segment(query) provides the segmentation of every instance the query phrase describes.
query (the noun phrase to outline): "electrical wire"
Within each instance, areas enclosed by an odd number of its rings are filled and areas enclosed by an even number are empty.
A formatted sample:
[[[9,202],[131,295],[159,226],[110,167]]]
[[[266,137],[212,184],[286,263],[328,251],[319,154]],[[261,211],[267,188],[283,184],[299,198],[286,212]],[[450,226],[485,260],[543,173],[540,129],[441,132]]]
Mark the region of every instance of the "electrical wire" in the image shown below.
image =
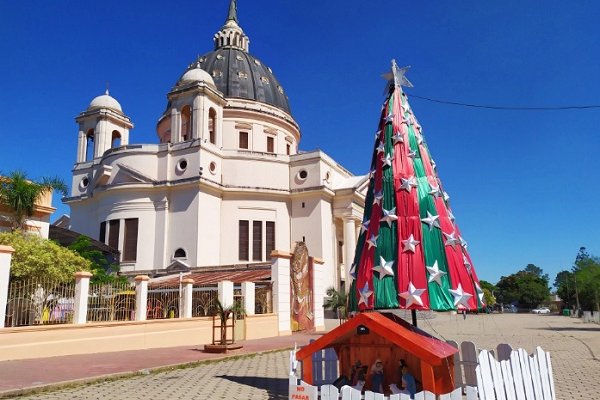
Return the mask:
[[[444,100],[421,96],[414,94],[410,94],[409,97],[423,100],[440,104],[476,108],[499,110],[524,111],[550,111],[573,110],[600,109],[600,105],[581,105],[559,106],[547,106],[543,107],[523,106],[510,106],[488,105],[466,103]]]

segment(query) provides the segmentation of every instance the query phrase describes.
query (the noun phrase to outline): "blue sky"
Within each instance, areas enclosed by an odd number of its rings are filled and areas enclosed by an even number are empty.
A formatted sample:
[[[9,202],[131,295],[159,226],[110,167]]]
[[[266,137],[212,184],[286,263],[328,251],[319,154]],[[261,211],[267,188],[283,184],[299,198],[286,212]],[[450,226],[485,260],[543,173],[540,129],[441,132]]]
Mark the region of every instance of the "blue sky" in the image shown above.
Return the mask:
[[[399,65],[412,65],[408,76],[415,87],[407,90],[412,107],[420,122],[446,191],[450,194],[454,215],[467,242],[480,278],[494,282],[532,262],[551,275],[570,267],[580,246],[586,246],[590,252],[600,256],[600,177],[600,110],[535,112],[487,110],[442,105],[411,98],[411,94],[466,103],[524,106],[600,104],[600,26],[597,22],[600,3],[591,1],[452,1],[418,2],[385,0],[275,1],[238,0],[239,23],[251,39],[250,52],[272,68],[288,94],[294,116],[302,130],[301,150],[320,148],[355,174],[367,173],[385,84],[379,75],[389,69],[390,58],[397,58]],[[118,1],[89,2],[45,1],[0,1],[0,172],[22,169],[32,178],[57,175],[70,183],[70,172],[76,157],[77,127],[73,118],[110,84],[111,93],[135,123],[131,143],[156,143],[155,124],[166,105],[166,94],[196,55],[212,50],[212,37],[225,20],[229,0],[203,1]],[[56,217],[69,211],[55,198]]]

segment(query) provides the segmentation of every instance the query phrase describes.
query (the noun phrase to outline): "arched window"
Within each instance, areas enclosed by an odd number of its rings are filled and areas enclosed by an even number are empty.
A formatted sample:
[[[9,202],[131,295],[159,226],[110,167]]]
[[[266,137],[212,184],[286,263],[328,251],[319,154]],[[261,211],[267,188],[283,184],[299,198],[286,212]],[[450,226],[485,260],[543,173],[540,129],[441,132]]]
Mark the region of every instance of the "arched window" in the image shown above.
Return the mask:
[[[111,143],[111,148],[121,147],[121,134],[119,131],[115,130],[112,132]]]
[[[209,112],[209,137],[210,143],[215,144],[216,144],[216,122],[217,114],[215,109],[210,107]]]
[[[186,253],[184,249],[180,248],[176,250],[174,254],[174,258],[186,258]]]
[[[84,156],[85,161],[90,161],[94,159],[94,140],[95,134],[94,129],[89,129],[86,135],[86,139],[85,158]]]
[[[191,108],[188,104],[182,108],[181,115],[181,130],[182,140],[185,141],[191,139]]]

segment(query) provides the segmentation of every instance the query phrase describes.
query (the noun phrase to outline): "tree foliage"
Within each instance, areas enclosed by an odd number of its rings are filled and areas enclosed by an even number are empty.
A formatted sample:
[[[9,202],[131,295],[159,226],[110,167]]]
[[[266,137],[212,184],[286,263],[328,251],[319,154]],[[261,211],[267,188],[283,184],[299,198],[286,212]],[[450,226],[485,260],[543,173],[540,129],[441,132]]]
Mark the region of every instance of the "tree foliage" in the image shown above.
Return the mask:
[[[530,264],[522,270],[514,274],[507,276],[502,276],[500,280],[497,284],[497,298],[502,303],[517,303],[520,307],[527,308],[534,308],[548,300],[550,293],[548,285],[548,275],[543,273],[542,269],[532,264]]]
[[[103,253],[99,250],[93,247],[90,238],[81,234],[76,239],[68,248],[87,260],[90,261],[93,275],[91,279],[91,283],[100,283],[125,282],[128,280],[124,277],[116,275],[119,269],[118,265],[109,263]]]
[[[66,196],[67,194],[67,187],[59,178],[43,178],[39,181],[31,181],[24,172],[19,171],[15,171],[0,179],[0,202],[6,206],[12,211],[10,217],[13,230],[20,229],[24,230],[26,219],[32,217],[34,213],[36,205],[43,196],[51,191],[55,190]]]
[[[591,310],[600,311],[600,259],[596,257],[589,255],[584,247],[581,247],[574,263],[573,271],[576,280],[580,303],[581,308],[584,310]]]
[[[574,273],[567,270],[563,270],[558,273],[554,281],[554,286],[556,289],[556,293],[559,297],[564,303],[565,307],[570,308],[574,307],[576,303],[575,294],[575,280]]]
[[[49,279],[64,282],[72,281],[74,278],[74,273],[80,271],[91,271],[91,263],[87,260],[74,252],[61,246],[50,240],[42,238],[36,235],[27,234],[20,231],[8,232],[0,233],[0,244],[10,246],[15,249],[12,258],[10,273],[11,279],[15,280],[38,279]]]
[[[332,286],[327,289],[326,293],[328,297],[325,300],[323,306],[324,308],[333,310],[337,314],[340,321],[346,318],[347,304],[347,296],[345,292],[338,291]]]

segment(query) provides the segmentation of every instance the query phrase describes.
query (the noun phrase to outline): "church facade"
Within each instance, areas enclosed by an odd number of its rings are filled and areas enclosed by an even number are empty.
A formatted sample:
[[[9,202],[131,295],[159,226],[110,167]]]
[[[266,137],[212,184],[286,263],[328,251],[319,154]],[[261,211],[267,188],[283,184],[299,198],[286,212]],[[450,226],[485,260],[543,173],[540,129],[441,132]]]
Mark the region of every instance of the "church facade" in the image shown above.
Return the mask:
[[[304,241],[311,255],[324,261],[325,287],[343,285],[351,263],[363,209],[367,176],[355,176],[322,151],[299,151],[300,129],[291,113],[286,93],[270,68],[249,53],[249,40],[238,23],[235,1],[231,1],[226,23],[214,36],[214,50],[199,57],[190,64],[167,95],[168,104],[157,125],[158,144],[133,144],[130,135],[134,125],[117,100],[108,93],[94,98],[87,109],[75,119],[79,126],[77,159],[73,171],[71,195],[63,201],[71,207],[71,228],[121,251],[121,273],[160,275],[175,269],[190,269],[268,263],[272,250],[291,251],[295,242]]]

